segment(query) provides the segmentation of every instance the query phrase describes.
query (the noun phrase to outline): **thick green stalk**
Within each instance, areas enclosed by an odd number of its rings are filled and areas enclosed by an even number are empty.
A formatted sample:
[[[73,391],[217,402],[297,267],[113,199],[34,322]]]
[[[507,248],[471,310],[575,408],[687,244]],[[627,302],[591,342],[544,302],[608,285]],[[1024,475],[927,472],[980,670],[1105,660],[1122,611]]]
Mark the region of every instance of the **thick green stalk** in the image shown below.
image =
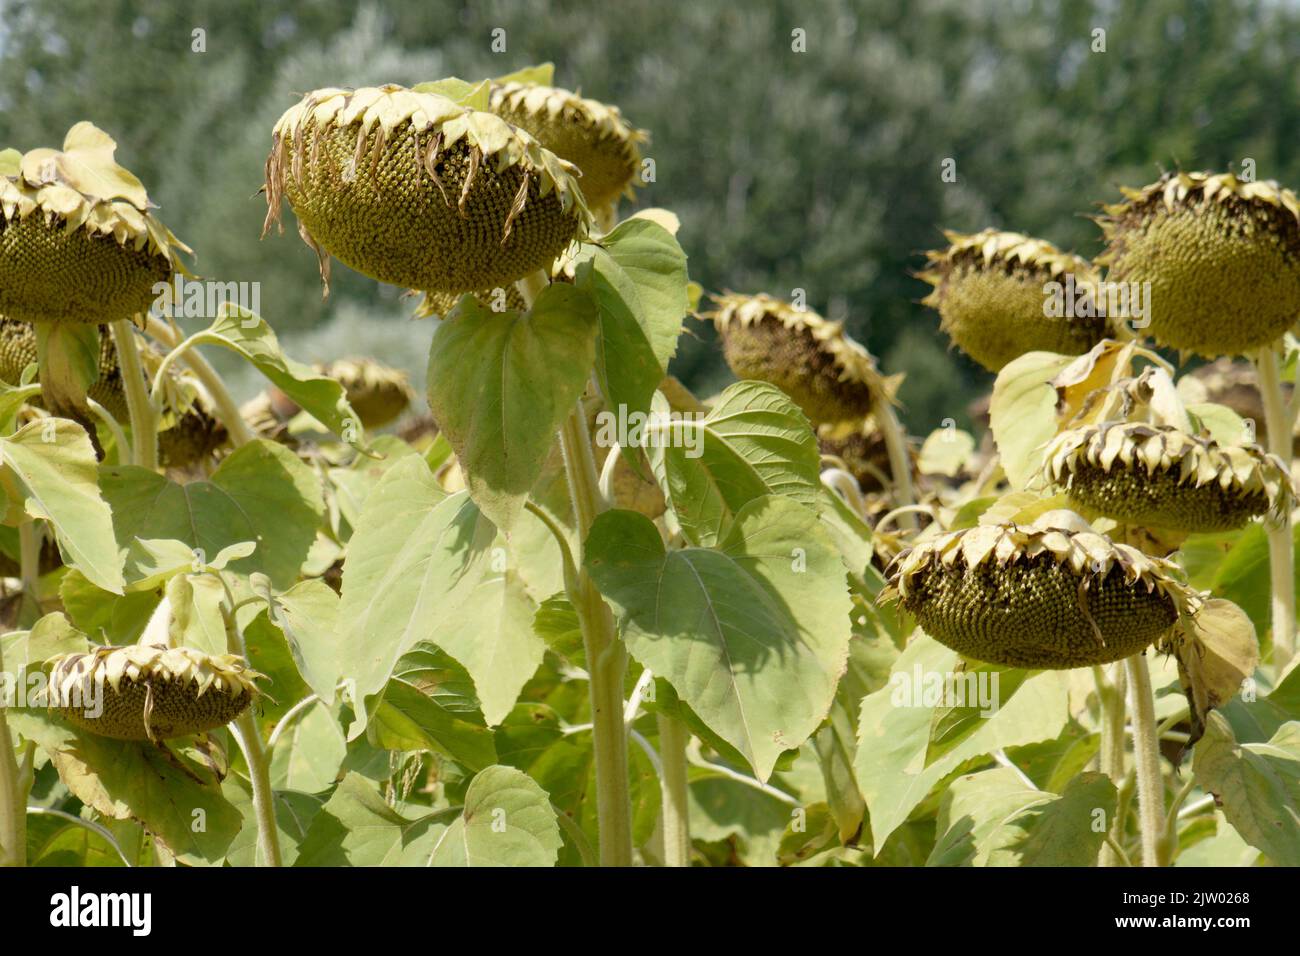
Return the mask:
[[[1277,527],[1267,527],[1270,556],[1273,657],[1275,673],[1280,675],[1295,652],[1296,613],[1294,575],[1294,558],[1291,514],[1288,510]],[[1254,355],[1264,408],[1269,450],[1281,460],[1289,472],[1292,459],[1292,441],[1291,418],[1286,410],[1275,347],[1266,347]]]
[[[631,866],[632,859],[631,808],[628,778],[627,740],[623,720],[623,680],[626,667],[626,650],[617,635],[612,614],[590,577],[579,562],[575,591],[569,596],[578,614],[586,650],[593,728],[600,858],[603,866]],[[603,507],[591,446],[581,400],[561,428],[560,439],[580,540],[584,542],[592,524]]]
[[[26,864],[26,809],[27,789],[23,785],[23,775],[16,756],[6,718],[6,703],[0,700],[0,867],[20,867]],[[4,663],[0,657],[0,669]]]
[[[687,867],[691,865],[691,842],[689,826],[687,772],[687,746],[690,735],[681,722],[660,712],[657,719],[661,765],[662,823],[665,867]]]
[[[235,721],[238,739],[248,767],[258,831],[258,852],[256,858],[256,865],[278,867],[283,866],[274,807],[274,797],[269,775],[269,755],[251,708],[246,708]],[[232,611],[223,606],[222,614],[227,636],[228,653],[247,657],[246,647]]]
[[[158,469],[157,417],[149,398],[135,336],[130,322],[124,319],[111,322],[110,327],[116,351],[129,413],[133,443],[133,459],[135,464],[153,470]]]
[[[253,794],[253,802],[258,828],[258,844],[257,865],[277,867],[283,866],[274,809],[274,797],[269,774],[269,761],[251,708],[248,708],[235,721],[243,745],[243,751],[248,765]]]
[[[599,848],[601,866],[630,866],[632,862],[632,834],[626,730],[624,724],[623,682],[627,660],[626,649],[618,637],[613,616],[579,558],[576,576],[570,584],[569,598],[576,611],[582,631],[588,670],[597,797]],[[607,506],[602,494],[581,398],[562,426],[559,436],[580,544],[584,543],[594,520]],[[530,307],[549,282],[546,273],[540,271],[520,280],[516,285]]]
[[[905,508],[916,504],[912,483],[912,467],[906,446],[905,434],[890,402],[883,397],[874,401],[873,412],[885,442],[891,473],[894,508]],[[904,512],[904,525],[907,530],[916,531],[918,527],[915,512]]]
[[[1159,844],[1165,828],[1164,785],[1161,771],[1154,708],[1154,696],[1147,661],[1141,653],[1125,659],[1129,688],[1129,708],[1132,721],[1143,867],[1159,866]]]
[[[1110,777],[1117,789],[1122,786],[1125,774],[1125,671],[1123,665],[1111,665],[1111,680],[1107,680],[1103,667],[1093,667],[1099,698],[1101,736],[1099,756],[1099,770]],[[1100,865],[1112,867],[1121,865],[1121,861],[1111,845],[1107,844],[1101,848]],[[1118,842],[1123,836],[1119,823],[1120,818],[1118,812],[1111,822],[1111,831]]]

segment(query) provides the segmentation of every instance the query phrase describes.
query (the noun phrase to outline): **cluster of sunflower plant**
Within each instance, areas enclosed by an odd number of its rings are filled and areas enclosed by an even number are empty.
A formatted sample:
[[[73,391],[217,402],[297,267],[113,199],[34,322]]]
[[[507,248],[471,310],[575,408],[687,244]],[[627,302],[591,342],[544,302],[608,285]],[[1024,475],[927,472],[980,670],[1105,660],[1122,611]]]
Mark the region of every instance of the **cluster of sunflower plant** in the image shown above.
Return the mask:
[[[1284,664],[1293,642],[1294,598],[1256,585],[1260,565],[1290,585],[1290,410],[1281,391],[1295,363],[1275,360],[1300,300],[1296,202],[1289,192],[1228,177],[1172,176],[1107,212],[1108,255],[1094,265],[1014,233],[955,236],[924,273],[952,341],[999,374],[984,441],[950,427],[914,442],[896,417],[898,382],[836,322],[772,295],[721,293],[701,302],[668,210],[620,211],[640,181],[646,136],[613,107],[556,87],[548,65],[491,80],[312,91],[275,123],[264,174],[268,234],[292,216],[328,287],[332,261],[421,295],[410,337],[429,353],[426,397],[414,396],[402,376],[359,357],[310,368],[283,355],[269,321],[231,304],[191,333],[150,309],[159,284],[188,273],[189,249],[165,228],[106,133],[81,122],[58,149],[0,152],[0,569],[6,576],[0,728],[0,862],[138,865],[794,865],[1297,862],[1296,704]],[[1206,355],[1251,354],[1262,372],[1271,454],[1142,340]],[[738,381],[715,396],[696,396],[666,372],[689,318],[709,323]],[[199,350],[232,350],[267,377],[267,391],[241,407]],[[1103,266],[1112,279],[1153,285],[1149,328],[1100,310]],[[1044,312],[1044,284],[1069,276],[1089,305],[1075,318]],[[1259,814],[1263,796],[1280,800],[1280,824]],[[1263,665],[1256,633],[1272,633]]]

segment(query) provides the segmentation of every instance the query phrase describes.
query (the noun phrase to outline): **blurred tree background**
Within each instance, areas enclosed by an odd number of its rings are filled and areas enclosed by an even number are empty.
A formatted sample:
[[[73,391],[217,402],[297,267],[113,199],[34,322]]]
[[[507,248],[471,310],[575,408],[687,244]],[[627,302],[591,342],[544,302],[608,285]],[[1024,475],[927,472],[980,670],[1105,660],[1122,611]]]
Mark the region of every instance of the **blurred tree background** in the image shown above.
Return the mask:
[[[808,304],[847,323],[891,371],[905,371],[906,422],[922,434],[947,416],[965,422],[967,402],[988,386],[988,375],[948,347],[934,313],[916,304],[928,287],[911,276],[947,227],[965,231],[994,226],[1028,232],[1089,256],[1099,250],[1095,203],[1118,199],[1118,185],[1142,185],[1169,167],[1231,169],[1252,158],[1259,176],[1300,187],[1300,7],[1293,3],[1234,0],[765,0],[732,5],[634,0],[400,1],[363,5],[287,0],[0,0],[0,146],[58,145],[71,124],[88,118],[118,138],[120,160],[144,179],[166,223],[199,253],[194,269],[205,277],[261,283],[261,309],[300,359],[366,352],[409,369],[420,382],[430,328],[406,320],[415,302],[337,266],[331,301],[322,303],[313,254],[289,230],[258,241],[266,206],[258,194],[273,121],[302,93],[318,87],[417,82],[453,74],[475,80],[546,60],[556,62],[558,83],[615,104],[651,134],[657,181],[639,193],[639,205],[667,205],[679,214],[693,277],[709,290],[806,292]],[[704,395],[729,380],[708,326],[692,321],[673,370]],[[505,29],[506,52],[491,50],[496,29]],[[955,183],[942,177],[944,160],[955,161]],[[204,52],[194,51],[194,30],[203,30]]]

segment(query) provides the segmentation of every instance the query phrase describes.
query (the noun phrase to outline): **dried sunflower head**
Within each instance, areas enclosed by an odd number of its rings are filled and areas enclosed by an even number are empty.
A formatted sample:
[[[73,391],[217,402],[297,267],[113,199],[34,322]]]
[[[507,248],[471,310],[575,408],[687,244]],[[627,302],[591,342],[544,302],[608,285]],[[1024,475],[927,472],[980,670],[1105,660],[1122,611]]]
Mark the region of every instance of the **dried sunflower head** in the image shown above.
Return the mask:
[[[957,346],[990,371],[996,372],[1018,356],[1034,350],[1070,355],[1085,353],[1107,334],[1108,322],[1098,311],[1095,295],[1098,274],[1084,258],[1062,252],[1048,242],[1015,233],[988,229],[969,235],[946,231],[950,247],[927,253],[928,268],[917,276],[935,287],[923,301],[941,313],[941,327]],[[1048,315],[1045,307],[1051,298],[1043,287],[1054,282],[1064,287],[1069,276],[1078,293],[1082,309],[1065,300],[1063,287],[1061,303],[1072,307],[1063,315]]]
[[[764,381],[779,387],[799,406],[813,423],[838,422],[866,417],[877,401],[892,401],[898,383],[896,378],[884,378],[878,371],[874,357],[845,333],[841,323],[827,320],[811,310],[797,309],[788,303],[765,294],[751,295],[726,294],[712,296],[717,308],[701,317],[712,319],[719,332],[727,362],[738,378]]]
[[[946,533],[901,552],[892,564],[882,599],[897,600],[930,636],[965,656],[999,665],[1030,668],[1063,669],[1106,663],[1138,653],[1170,630],[1200,598],[1175,577],[1175,565],[1104,537],[1071,512],[1049,512],[1027,527],[1010,524],[987,525]]]
[[[405,372],[389,367],[370,358],[349,358],[316,366],[317,371],[343,385],[348,400],[365,428],[377,428],[392,422],[410,407],[414,394]]]
[[[226,724],[244,711],[260,693],[255,681],[264,676],[250,668],[244,659],[233,655],[212,656],[186,646],[173,648],[140,644],[97,648],[89,652],[61,655],[50,662],[52,668],[49,683],[50,704],[72,724],[97,735],[124,740],[156,741],[207,731]]]
[[[1126,523],[1147,527],[1188,532],[1209,532],[1235,529],[1260,514],[1275,520],[1294,507],[1294,489],[1283,462],[1256,446],[1225,446],[1168,426],[1126,422],[1092,424],[1061,433],[1049,444],[1045,457],[1044,475],[1054,485],[1064,489],[1075,504]]]
[[[830,456],[842,462],[846,471],[853,476],[861,490],[868,493],[882,491],[891,485],[888,452],[884,438],[873,417],[869,417],[860,422],[846,422],[821,425],[817,430],[819,449],[823,456]]]
[[[1099,220],[1109,245],[1096,262],[1107,267],[1109,281],[1150,284],[1148,333],[1160,345],[1209,357],[1245,353],[1281,338],[1300,312],[1300,203],[1294,193],[1272,181],[1242,182],[1234,174],[1170,173],[1142,189],[1124,189],[1125,201],[1104,207],[1105,215]]]
[[[490,110],[512,124],[528,131],[547,149],[578,167],[582,174],[581,185],[583,193],[592,209],[601,209],[616,203],[620,196],[632,197],[632,190],[641,162],[639,145],[647,140],[645,132],[628,124],[618,108],[548,85],[509,80],[492,84]]]
[[[114,161],[115,143],[111,137],[86,121],[69,130],[61,150],[35,149],[21,155],[15,150],[0,151],[0,313],[24,322],[61,321],[104,323],[145,311],[155,297],[154,286],[183,269],[177,253],[191,251],[152,215],[148,195],[138,179]]]
[[[316,90],[290,109],[277,122],[266,167],[267,228],[280,217],[281,199],[287,199],[299,219],[301,236],[319,255],[327,289],[329,255],[372,278],[420,290],[460,293],[507,284],[549,265],[571,240],[583,236],[591,219],[572,166],[541,146],[536,139],[493,114],[474,110],[442,96],[389,85],[377,88]]]
[[[184,468],[212,457],[228,440],[228,433],[224,424],[217,418],[211,403],[204,395],[197,395],[187,409],[175,417],[171,425],[160,430],[158,434],[160,464],[167,468]]]

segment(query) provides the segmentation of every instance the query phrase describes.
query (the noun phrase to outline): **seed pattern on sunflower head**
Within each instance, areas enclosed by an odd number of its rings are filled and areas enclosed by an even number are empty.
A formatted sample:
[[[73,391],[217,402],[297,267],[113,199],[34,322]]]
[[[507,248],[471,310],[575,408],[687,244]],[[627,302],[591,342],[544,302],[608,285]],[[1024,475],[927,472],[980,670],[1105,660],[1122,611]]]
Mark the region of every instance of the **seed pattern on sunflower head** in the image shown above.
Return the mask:
[[[1108,334],[1108,322],[1102,315],[1049,317],[1043,309],[1048,299],[1043,288],[1047,282],[1066,283],[1066,276],[1072,276],[1076,287],[1089,303],[1094,300],[1098,277],[1094,268],[1083,258],[1059,251],[1053,244],[1017,233],[987,229],[971,235],[945,231],[950,244],[946,249],[927,252],[928,268],[917,276],[935,287],[922,302],[940,312],[942,329],[955,344],[987,369],[996,372],[1012,360],[1029,351],[1046,351],[1069,355],[1083,354]]]
[[[621,195],[630,198],[641,161],[639,145],[647,141],[647,133],[628,124],[617,107],[582,97],[563,88],[522,82],[493,83],[491,91],[491,110],[512,124],[528,131],[547,149],[578,167],[582,174],[581,185],[583,193],[592,209],[604,208],[616,202]]]
[[[301,237],[317,252],[327,292],[330,255],[372,278],[424,291],[465,292],[510,283],[550,264],[573,239],[584,237],[591,219],[573,167],[541,146],[536,139],[493,114],[471,109],[442,96],[389,85],[377,88],[316,90],[290,109],[275,124],[272,149],[266,163],[267,229],[280,218],[281,202],[286,198],[298,217]]]
[[[49,685],[50,705],[74,725],[97,735],[125,740],[157,741],[210,730],[228,723],[245,710],[260,693],[255,681],[265,676],[251,669],[243,658],[232,655],[212,656],[192,648],[138,645],[100,647],[86,653],[64,654],[52,660]]]
[[[1189,532],[1209,532],[1235,529],[1261,514],[1276,522],[1295,505],[1295,493],[1287,470],[1279,459],[1255,445],[1229,446],[1167,426],[1128,422],[1108,422],[1069,430],[1057,436],[1046,448],[1044,474],[1049,482],[1065,490],[1076,504],[1129,524]]]
[[[880,375],[874,357],[844,332],[842,323],[829,321],[809,309],[798,309],[786,302],[764,294],[750,296],[730,293],[712,296],[717,308],[701,316],[713,321],[721,337],[725,357],[736,377],[768,382],[783,390],[804,412],[813,423],[840,422],[867,416],[877,400],[893,402],[899,379]]]
[[[963,655],[989,663],[1026,668],[1063,669],[1106,663],[1136,654],[1165,635],[1186,614],[1195,612],[1201,598],[1177,578],[1174,564],[1113,541],[1091,529],[1077,514],[1050,511],[1028,527],[1006,524],[982,526],[946,533],[901,552],[889,568],[889,582],[880,599],[898,601],[930,636]]]
[[[1293,192],[1272,181],[1244,182],[1231,173],[1178,172],[1165,174],[1158,181],[1140,189],[1123,189],[1125,201],[1103,207],[1105,215],[1098,219],[1109,245],[1096,262],[1108,268],[1108,279],[1117,282],[1150,283],[1149,326],[1145,331],[1160,345],[1209,357],[1246,353],[1279,339],[1300,313],[1300,201]]]
[[[68,131],[61,151],[42,147],[20,155],[16,150],[0,151],[0,312],[20,321],[72,321],[101,323],[129,317],[146,309],[155,297],[154,284],[167,281],[175,271],[184,271],[177,254],[191,251],[152,215],[148,195],[138,179],[114,161],[115,140],[91,124],[83,121]]]

